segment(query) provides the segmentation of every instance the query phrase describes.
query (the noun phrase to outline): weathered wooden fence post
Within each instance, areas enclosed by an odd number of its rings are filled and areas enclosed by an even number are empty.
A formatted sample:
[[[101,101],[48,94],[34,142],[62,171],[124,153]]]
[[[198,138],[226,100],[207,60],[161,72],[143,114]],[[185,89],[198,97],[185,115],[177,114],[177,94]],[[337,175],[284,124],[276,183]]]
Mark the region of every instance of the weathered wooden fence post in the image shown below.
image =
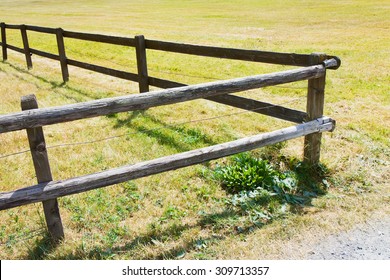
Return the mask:
[[[49,163],[43,131],[42,127],[32,128],[26,129],[35,170],[38,183],[44,183],[52,181],[52,176]],[[57,199],[52,199],[43,201],[44,212],[48,229],[53,241],[58,242],[64,238],[64,233],[61,219]],[[38,107],[37,101],[35,95],[22,96],[21,105],[23,111],[26,110],[37,109]]]
[[[140,93],[149,91],[148,76],[147,66],[146,53],[145,40],[143,35],[137,35],[139,36],[135,36],[135,40],[136,54],[137,62],[139,85],[139,89]]]
[[[20,27],[22,39],[23,43],[25,56],[26,60],[26,62],[28,69],[31,69],[33,67],[32,62],[30,50],[27,33],[26,27],[25,25],[21,25],[21,29]]]
[[[3,22],[0,24],[1,28],[1,35],[2,45],[2,49],[3,61],[6,61],[7,59],[7,47],[6,32],[5,23]]]
[[[324,99],[326,74],[318,78],[308,80],[307,105],[307,112],[308,116],[307,121],[310,121],[323,116],[324,104]],[[319,163],[320,157],[320,153],[322,133],[316,133],[305,136],[304,143],[304,160],[313,165]],[[326,58],[326,54],[318,53],[312,53],[311,56],[311,61],[312,65],[319,64],[323,62]]]
[[[64,83],[68,81],[69,79],[69,73],[68,68],[64,42],[63,35],[63,30],[60,28],[59,27],[56,31],[56,36],[58,49],[60,61],[61,68],[63,80]]]

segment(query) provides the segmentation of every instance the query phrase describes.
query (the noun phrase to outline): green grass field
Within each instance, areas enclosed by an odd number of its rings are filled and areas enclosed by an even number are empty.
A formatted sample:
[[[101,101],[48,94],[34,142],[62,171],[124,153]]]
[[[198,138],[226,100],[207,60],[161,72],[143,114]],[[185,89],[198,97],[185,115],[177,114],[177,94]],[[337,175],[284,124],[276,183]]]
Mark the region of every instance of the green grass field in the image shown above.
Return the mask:
[[[276,1],[256,0],[230,1],[126,0],[46,1],[2,0],[0,4],[0,22],[63,28],[67,30],[134,37],[140,33],[151,39],[215,46],[272,51],[303,53],[322,52],[340,57],[343,63],[339,70],[327,72],[325,114],[337,120],[336,131],[323,134],[321,161],[328,168],[327,192],[311,200],[311,205],[293,207],[285,214],[259,227],[226,203],[230,196],[212,174],[216,166],[231,162],[226,158],[81,194],[58,198],[66,239],[56,247],[49,243],[41,203],[0,211],[0,259],[297,259],[304,258],[314,244],[330,234],[346,230],[361,222],[390,214],[390,75],[389,2],[385,1]],[[56,181],[189,150],[285,127],[292,124],[202,100],[160,107],[141,112],[131,112],[44,127],[53,177]],[[70,81],[63,85],[59,63],[33,55],[34,69],[27,71],[23,55],[9,51],[7,62],[0,62],[0,114],[20,111],[20,97],[29,94],[36,94],[40,108],[128,94],[137,93],[137,84],[70,67]],[[284,70],[288,67],[242,62],[148,51],[149,75],[191,84]],[[0,134],[0,191],[7,191],[37,183],[29,153],[12,154],[29,149],[25,131]],[[68,57],[121,70],[136,72],[134,49],[66,39]],[[305,110],[306,83],[300,82],[283,87],[273,87],[244,92],[239,95]],[[284,144],[253,151],[251,155],[290,159],[302,158],[304,140],[298,139]],[[52,36],[29,32],[30,47],[56,52],[55,40]],[[10,31],[7,35],[8,43],[21,46],[20,32]]]

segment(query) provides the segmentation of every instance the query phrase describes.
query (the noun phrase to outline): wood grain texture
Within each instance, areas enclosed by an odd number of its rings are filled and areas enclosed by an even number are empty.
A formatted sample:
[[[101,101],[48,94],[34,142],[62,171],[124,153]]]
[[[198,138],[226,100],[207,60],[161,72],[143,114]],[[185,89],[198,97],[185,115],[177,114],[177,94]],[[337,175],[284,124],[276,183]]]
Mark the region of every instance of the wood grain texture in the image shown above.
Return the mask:
[[[324,75],[326,70],[323,65],[317,65],[296,69],[273,73],[233,79],[225,81],[220,81],[201,84],[177,88],[145,93],[141,95],[130,95],[121,97],[109,98],[67,105],[49,108],[39,109],[5,115],[0,116],[0,133],[64,122],[127,111],[142,110],[158,106],[171,104],[236,92],[296,81],[320,77]]]
[[[307,102],[307,121],[309,121],[323,116],[324,104],[326,75],[313,79],[309,79],[308,83]],[[318,164],[320,160],[321,142],[322,134],[320,133],[310,135],[306,136],[304,140],[304,160],[313,165]],[[326,59],[326,54],[318,54],[316,53],[311,55],[312,63],[323,63]]]
[[[0,193],[0,210],[6,209],[23,205],[87,191],[111,185],[176,169],[243,152],[310,134],[315,133],[334,130],[334,123],[331,118],[324,117],[306,123],[238,140],[186,152],[160,158],[117,168],[101,172],[60,181],[47,182],[9,192]]]
[[[45,183],[53,180],[46,148],[46,144],[42,127],[36,127],[27,129],[28,140],[38,183]],[[52,198],[54,199],[42,200],[47,227],[53,241],[58,242],[64,238],[64,234],[57,198]],[[29,95],[22,97],[21,104],[22,110],[29,110],[38,108],[38,104],[35,95]]]

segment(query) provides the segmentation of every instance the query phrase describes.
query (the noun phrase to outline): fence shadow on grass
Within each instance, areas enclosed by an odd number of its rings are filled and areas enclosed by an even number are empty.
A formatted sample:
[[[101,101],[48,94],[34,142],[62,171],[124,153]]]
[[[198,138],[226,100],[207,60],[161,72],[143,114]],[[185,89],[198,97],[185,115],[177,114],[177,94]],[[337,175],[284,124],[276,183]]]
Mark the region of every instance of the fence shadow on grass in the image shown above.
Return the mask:
[[[55,81],[51,81],[41,76],[34,74],[29,70],[27,70],[23,67],[20,67],[14,64],[12,64],[8,62],[2,62],[11,68],[19,72],[30,76],[42,82],[50,85],[52,89],[62,87],[66,84],[62,81],[61,82]],[[16,78],[23,81],[30,83],[32,82],[30,81],[28,81],[19,75],[11,74],[12,75]],[[36,83],[34,83],[35,86],[39,88],[41,87]]]
[[[26,259],[31,260],[40,260],[45,259],[45,257],[51,254],[60,244],[59,242],[53,242],[49,232],[46,231],[43,237],[35,241],[34,245],[32,248],[28,248],[28,254],[26,258]]]
[[[50,80],[42,76],[32,73],[31,70],[27,70],[24,68],[11,64],[7,62],[2,62],[7,65],[13,69],[19,72],[27,75],[37,80],[38,81],[32,82],[26,79],[21,76],[10,73],[13,76],[19,80],[27,83],[32,84],[39,89],[43,89],[39,82],[46,84],[50,86],[50,90],[56,91],[55,93],[61,95],[67,99],[76,102],[84,102],[90,100],[109,97],[110,96],[109,92],[105,93],[99,93],[99,95],[92,91],[85,90],[71,86],[69,84],[62,81]],[[59,89],[65,89],[65,91]],[[69,90],[69,93],[65,92]]]
[[[74,252],[57,256],[58,259],[97,259],[102,260],[116,258],[135,259],[141,259],[140,252],[148,248],[147,251],[153,251],[157,254],[151,253],[142,256],[142,259],[149,260],[178,259],[182,258],[187,254],[194,254],[196,259],[211,259],[214,257],[208,252],[209,246],[217,244],[226,239],[225,235],[233,235],[240,236],[249,234],[262,228],[259,226],[238,230],[233,223],[237,218],[237,212],[225,209],[218,213],[205,214],[195,225],[181,224],[174,222],[168,225],[163,229],[151,229],[145,234],[137,236],[130,241],[120,246],[93,246],[87,250],[77,250]],[[165,246],[166,242],[174,240],[179,240],[185,232],[194,228],[205,228],[214,227],[215,220],[220,220],[220,229],[206,236],[199,237],[187,242],[185,242],[178,246],[171,247],[170,245]],[[28,258],[37,259],[42,259],[50,252],[46,238],[41,240],[31,252]],[[221,225],[228,220],[228,224]]]
[[[111,115],[110,118],[116,118],[116,122],[114,128],[126,127],[139,133],[156,140],[159,144],[173,149],[178,152],[184,152],[196,148],[204,146],[215,145],[217,144],[212,138],[204,133],[199,129],[185,127],[180,124],[169,124],[156,117],[144,110],[140,111],[136,111],[132,112],[124,119],[117,118],[117,115]]]

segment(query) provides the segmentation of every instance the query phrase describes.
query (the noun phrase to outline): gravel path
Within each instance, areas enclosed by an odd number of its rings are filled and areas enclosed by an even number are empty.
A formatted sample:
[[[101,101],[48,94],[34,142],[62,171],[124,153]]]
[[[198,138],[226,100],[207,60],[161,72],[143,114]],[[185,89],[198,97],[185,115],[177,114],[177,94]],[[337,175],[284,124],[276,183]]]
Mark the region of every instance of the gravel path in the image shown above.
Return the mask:
[[[358,226],[354,229],[348,232],[330,236],[315,246],[308,254],[307,259],[328,260],[390,260],[390,217],[386,217],[380,220],[374,221]]]

